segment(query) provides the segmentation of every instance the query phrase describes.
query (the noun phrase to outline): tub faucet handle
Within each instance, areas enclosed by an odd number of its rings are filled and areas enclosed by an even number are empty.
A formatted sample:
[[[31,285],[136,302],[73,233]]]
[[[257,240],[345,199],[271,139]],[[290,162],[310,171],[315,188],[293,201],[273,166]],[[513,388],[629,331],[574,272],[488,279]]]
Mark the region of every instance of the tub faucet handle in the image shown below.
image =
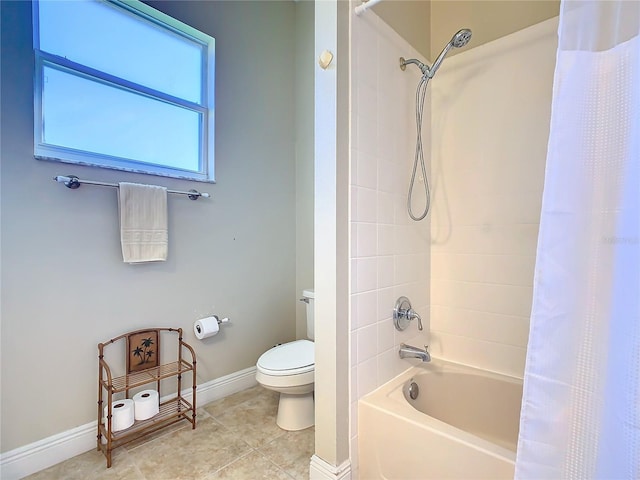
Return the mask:
[[[413,309],[410,301],[407,297],[401,296],[396,302],[393,312],[393,319],[396,330],[402,331],[407,328],[412,320],[418,320],[418,330],[423,331],[423,325],[420,315]]]
[[[409,320],[417,319],[418,323],[418,328],[421,332],[423,329],[422,321],[420,315],[411,308],[406,312],[406,317],[410,319]]]

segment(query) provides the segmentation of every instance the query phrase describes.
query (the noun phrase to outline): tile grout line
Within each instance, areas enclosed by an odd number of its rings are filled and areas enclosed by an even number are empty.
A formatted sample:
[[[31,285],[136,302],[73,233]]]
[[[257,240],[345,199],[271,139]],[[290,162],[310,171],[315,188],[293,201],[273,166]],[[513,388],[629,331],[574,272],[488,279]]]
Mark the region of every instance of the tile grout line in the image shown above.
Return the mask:
[[[218,473],[222,470],[228,467],[251,454],[255,452],[256,450],[249,445],[247,444],[250,448],[250,450],[244,454],[240,455],[241,456],[236,457],[227,463],[215,470],[214,472],[210,472],[205,478],[205,479],[210,476],[212,476]],[[248,443],[243,439],[241,440],[246,443]]]
[[[257,450],[261,455],[264,458],[273,465],[277,467],[278,470],[282,472],[290,478],[294,479],[295,480],[295,477],[294,477],[287,472],[284,468],[277,463],[268,455],[260,450]]]

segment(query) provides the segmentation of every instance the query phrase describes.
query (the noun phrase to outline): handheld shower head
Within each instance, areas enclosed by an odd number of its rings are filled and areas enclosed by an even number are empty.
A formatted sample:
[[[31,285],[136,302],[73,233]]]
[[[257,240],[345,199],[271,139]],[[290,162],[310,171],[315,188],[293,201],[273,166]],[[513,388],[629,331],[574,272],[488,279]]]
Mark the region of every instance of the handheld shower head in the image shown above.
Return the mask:
[[[470,40],[472,36],[471,30],[467,29],[462,29],[455,34],[451,40],[452,45],[456,48],[460,48],[466,45]]]
[[[416,148],[412,175],[409,188],[407,202],[407,208],[410,218],[415,221],[419,221],[425,218],[430,209],[430,195],[429,182],[424,159],[421,131],[422,131],[422,124],[423,108],[428,82],[434,75],[450,49],[464,47],[470,41],[472,34],[471,29],[461,29],[454,35],[444,48],[433,64],[429,66],[416,59],[406,59],[400,56],[400,68],[404,71],[407,65],[412,64],[416,65],[422,73],[416,92]],[[412,195],[417,171],[418,163],[420,163],[424,181],[423,185],[426,199],[426,203],[423,212],[417,216],[413,214],[412,204]]]
[[[433,78],[438,68],[451,48],[461,48],[468,44],[472,35],[471,29],[461,29],[454,35],[444,48],[435,61],[430,67],[416,59],[412,59],[406,60],[404,57],[400,57],[400,69],[405,70],[407,65],[414,64],[418,66],[424,76],[425,76],[429,79]]]
[[[461,29],[456,33],[444,48],[432,65],[426,73],[429,78],[433,78],[437,70],[447,54],[452,47],[457,48],[461,48],[468,44],[471,38],[472,34],[471,29]]]

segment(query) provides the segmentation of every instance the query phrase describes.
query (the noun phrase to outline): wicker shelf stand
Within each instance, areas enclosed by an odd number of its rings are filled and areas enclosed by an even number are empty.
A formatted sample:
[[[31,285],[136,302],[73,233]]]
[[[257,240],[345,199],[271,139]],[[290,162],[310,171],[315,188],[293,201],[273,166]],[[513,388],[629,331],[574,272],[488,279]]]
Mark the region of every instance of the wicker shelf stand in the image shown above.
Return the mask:
[[[182,340],[182,328],[156,328],[129,332],[98,345],[99,356],[97,450],[102,451],[106,458],[108,469],[112,465],[112,451],[116,448],[174,423],[185,420],[191,423],[192,429],[196,429],[196,357],[193,348]],[[115,399],[130,398],[130,390],[154,383],[161,399],[158,414],[146,420],[137,421],[129,428],[113,432],[112,426],[112,404]],[[126,374],[113,377],[112,370],[105,359],[105,348],[118,343],[124,343],[126,354]],[[163,337],[165,342],[168,335],[177,347],[177,360],[164,364],[160,364],[160,342]],[[161,395],[161,380],[175,378],[176,393],[164,399]],[[189,401],[183,394],[183,376],[186,372],[190,374],[192,395]],[[106,417],[104,410],[106,406]]]

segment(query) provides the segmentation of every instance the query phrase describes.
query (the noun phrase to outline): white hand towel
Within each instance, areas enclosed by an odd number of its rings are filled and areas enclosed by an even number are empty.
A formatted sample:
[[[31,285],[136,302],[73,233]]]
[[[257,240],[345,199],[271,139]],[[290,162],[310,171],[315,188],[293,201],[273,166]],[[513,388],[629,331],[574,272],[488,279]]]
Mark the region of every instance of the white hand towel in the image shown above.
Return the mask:
[[[119,199],[121,242],[124,262],[131,263],[137,263],[159,261],[166,261],[168,249],[167,191],[165,187],[121,182],[119,186]]]

